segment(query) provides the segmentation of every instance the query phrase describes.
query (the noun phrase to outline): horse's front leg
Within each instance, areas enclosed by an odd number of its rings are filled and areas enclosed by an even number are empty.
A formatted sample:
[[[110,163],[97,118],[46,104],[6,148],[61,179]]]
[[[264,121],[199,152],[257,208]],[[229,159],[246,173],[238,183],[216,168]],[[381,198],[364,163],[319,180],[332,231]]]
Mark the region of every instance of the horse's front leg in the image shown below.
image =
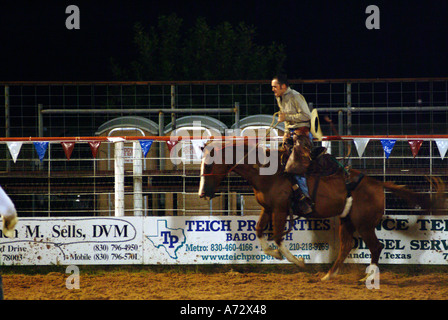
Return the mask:
[[[278,247],[278,251],[290,262],[295,264],[300,267],[305,267],[304,259],[302,257],[298,258],[293,255],[288,249],[285,245],[283,240],[288,212],[282,210],[276,212],[272,215],[273,223],[274,236],[274,240]]]
[[[0,214],[2,218],[3,222],[3,235],[4,235],[10,238],[13,238],[15,234],[14,229],[18,221],[17,212],[14,204],[7,194],[4,191],[0,186]]]
[[[271,219],[271,213],[267,211],[263,208],[260,215],[258,222],[256,226],[256,234],[259,241],[262,249],[264,253],[273,257],[280,260],[283,258],[280,252],[271,248],[270,247],[263,232],[267,225]]]

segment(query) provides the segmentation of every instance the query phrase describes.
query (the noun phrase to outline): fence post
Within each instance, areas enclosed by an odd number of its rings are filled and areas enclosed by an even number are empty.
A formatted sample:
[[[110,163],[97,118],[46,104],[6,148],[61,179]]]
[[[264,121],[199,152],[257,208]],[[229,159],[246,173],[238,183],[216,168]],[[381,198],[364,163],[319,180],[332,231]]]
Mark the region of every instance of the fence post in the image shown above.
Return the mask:
[[[9,86],[7,85],[6,84],[4,88],[5,104],[5,137],[10,137],[10,118],[9,116],[10,112],[9,108],[10,104],[9,91]]]
[[[347,84],[347,135],[351,135],[352,133],[352,89],[351,84],[349,81]],[[351,162],[351,158],[349,158],[348,161],[348,165],[351,166],[352,160]]]
[[[114,144],[114,156],[115,188],[115,216],[120,217],[124,216],[124,141],[116,141]]]
[[[240,106],[239,102],[235,102],[234,106],[235,108],[235,128],[237,129],[241,128],[239,127],[240,113]]]
[[[351,112],[352,104],[352,96],[351,83],[347,83],[347,87],[346,91],[347,95],[347,135],[351,135],[352,134],[351,130],[352,124],[352,110]]]
[[[139,141],[133,141],[133,175],[134,193],[133,198],[134,196],[134,216],[143,216],[143,209],[142,211],[143,206],[142,185],[142,152],[141,147]]]
[[[5,103],[5,137],[10,137],[10,112],[9,105],[10,107],[9,92],[9,86],[5,85],[4,89]],[[6,165],[6,171],[9,172],[10,170],[10,160],[9,162],[10,157],[8,156],[8,152],[6,152],[6,160],[7,158]]]
[[[175,85],[171,85],[171,109],[175,110],[176,109],[176,105],[175,100],[176,102],[175,89]],[[176,113],[171,113],[171,117],[172,127],[173,130],[176,129]]]
[[[165,144],[163,143],[159,143],[159,168],[162,172],[165,168]],[[165,207],[165,195],[166,194],[162,193],[158,195],[158,208],[157,208],[159,211],[158,215],[165,215],[164,212],[164,208],[163,210],[161,209]],[[161,110],[159,113],[159,136],[164,136],[164,114]]]

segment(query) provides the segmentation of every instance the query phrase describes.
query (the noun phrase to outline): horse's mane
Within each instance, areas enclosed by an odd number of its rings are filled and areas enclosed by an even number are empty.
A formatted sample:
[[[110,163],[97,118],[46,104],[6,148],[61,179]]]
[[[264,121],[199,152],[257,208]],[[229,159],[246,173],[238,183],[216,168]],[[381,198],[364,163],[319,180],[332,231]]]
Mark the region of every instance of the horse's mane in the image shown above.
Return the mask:
[[[257,152],[263,152],[263,156],[269,158],[272,150],[276,150],[278,156],[279,170],[283,172],[283,167],[279,164],[281,164],[282,155],[288,151],[284,148],[272,149],[270,148],[258,146],[258,144],[262,139],[242,137],[241,139],[233,139],[215,140],[211,140],[207,142],[204,146],[204,151],[206,148],[211,151],[213,149],[217,151],[225,150],[227,148],[244,147],[244,156],[248,153],[251,148],[258,148]],[[264,164],[257,163],[261,166]],[[257,161],[260,159],[257,157]]]
[[[261,139],[253,138],[242,137],[241,139],[237,139],[211,140],[207,141],[204,146],[204,149],[208,147],[208,149],[212,148],[216,148],[223,149],[230,147],[244,146],[251,147],[256,147],[257,143],[259,143]],[[288,151],[283,147],[280,148],[276,149],[272,149],[273,150],[277,150],[279,154],[282,154]],[[264,149],[266,153],[270,153],[271,149],[271,148],[266,148],[266,147],[262,149]]]

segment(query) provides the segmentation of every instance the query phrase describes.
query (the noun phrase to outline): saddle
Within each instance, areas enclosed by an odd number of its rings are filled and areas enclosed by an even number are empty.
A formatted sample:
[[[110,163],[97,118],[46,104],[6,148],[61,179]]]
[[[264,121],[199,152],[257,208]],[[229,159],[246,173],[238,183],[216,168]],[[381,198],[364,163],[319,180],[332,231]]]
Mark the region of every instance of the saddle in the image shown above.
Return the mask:
[[[336,173],[341,166],[337,160],[330,154],[326,153],[327,149],[324,147],[318,146],[320,147],[314,147],[311,151],[311,162],[308,168],[307,173],[308,174],[324,176],[329,176]]]
[[[331,176],[336,173],[340,170],[345,170],[342,164],[334,157],[330,154],[326,153],[327,149],[321,146],[312,148],[310,155],[311,161],[306,173],[306,175],[313,175],[317,177],[312,191],[310,194],[312,203],[313,211],[315,203],[317,191],[321,177]],[[341,217],[345,218],[350,210],[351,206],[351,195],[352,191],[356,188],[364,176],[363,174],[360,174],[355,181],[350,181],[349,177],[346,177],[347,202]],[[292,211],[291,214],[294,215],[298,214]],[[289,219],[293,219],[292,215]]]

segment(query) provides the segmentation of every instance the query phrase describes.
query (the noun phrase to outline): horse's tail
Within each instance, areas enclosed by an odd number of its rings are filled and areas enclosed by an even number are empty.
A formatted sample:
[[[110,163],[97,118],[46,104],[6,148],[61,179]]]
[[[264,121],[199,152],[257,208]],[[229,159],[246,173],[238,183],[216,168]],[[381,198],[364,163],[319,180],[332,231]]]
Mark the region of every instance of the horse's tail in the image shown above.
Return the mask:
[[[441,214],[441,212],[447,210],[448,200],[445,195],[445,185],[441,179],[433,177],[429,179],[434,188],[437,192],[433,195],[426,193],[419,193],[411,190],[402,185],[397,185],[392,182],[382,182],[383,187],[388,190],[392,191],[394,194],[408,202],[411,205],[415,207],[419,207],[423,210],[433,214]]]

